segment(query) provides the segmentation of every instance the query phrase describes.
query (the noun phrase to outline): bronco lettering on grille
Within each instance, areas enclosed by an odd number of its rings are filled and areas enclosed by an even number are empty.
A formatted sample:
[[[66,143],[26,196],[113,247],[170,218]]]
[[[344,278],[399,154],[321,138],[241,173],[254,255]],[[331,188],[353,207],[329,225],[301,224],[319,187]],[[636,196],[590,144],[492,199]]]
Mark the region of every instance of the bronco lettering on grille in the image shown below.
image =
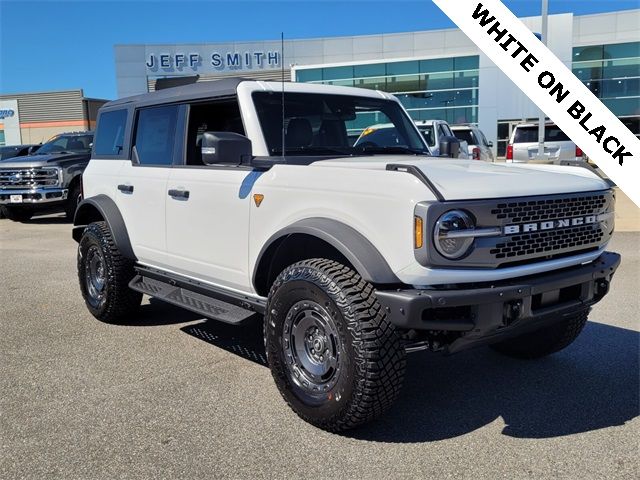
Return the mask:
[[[503,234],[506,235],[539,231],[545,231],[589,224],[593,224],[597,223],[598,219],[596,215],[589,215],[589,216],[549,220],[549,221],[526,223],[522,224],[506,225],[503,228]]]

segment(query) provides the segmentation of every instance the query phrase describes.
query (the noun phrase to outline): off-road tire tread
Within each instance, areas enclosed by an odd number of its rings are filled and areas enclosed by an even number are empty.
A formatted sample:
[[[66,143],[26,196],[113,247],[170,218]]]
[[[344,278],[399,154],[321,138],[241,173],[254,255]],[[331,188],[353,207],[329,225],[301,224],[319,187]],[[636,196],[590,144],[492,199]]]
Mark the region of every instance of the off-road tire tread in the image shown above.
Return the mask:
[[[335,261],[319,258],[298,262],[286,268],[276,279],[271,287],[266,309],[267,313],[264,324],[265,328],[265,343],[267,336],[268,316],[271,311],[270,301],[274,294],[284,283],[297,280],[309,281],[321,288],[335,303],[346,322],[348,331],[352,337],[356,357],[355,362],[357,375],[353,398],[340,417],[321,421],[296,412],[304,420],[328,431],[336,432],[351,429],[368,422],[381,415],[395,402],[402,388],[406,364],[406,354],[395,326],[388,321],[384,312],[375,295],[372,285],[362,279],[359,274],[350,268]],[[283,396],[290,407],[295,410],[294,406]],[[267,359],[271,356],[267,345]],[[277,383],[276,372],[273,372],[274,377]]]
[[[123,256],[115,244],[111,231],[105,221],[90,223],[83,233],[79,247],[80,249],[87,237],[92,236],[97,240],[103,251],[105,263],[107,270],[107,299],[105,308],[98,312],[87,302],[87,307],[96,318],[107,323],[119,323],[137,310],[141,303],[142,294],[129,288],[128,284],[135,275],[134,262]],[[84,297],[85,291],[83,272],[81,257],[78,253],[78,274],[81,290]]]
[[[537,359],[557,352],[569,346],[579,335],[583,329],[588,319],[589,309],[584,309],[564,319],[557,323],[533,332],[527,333],[520,336],[497,343],[491,346],[492,348],[500,353],[511,357],[523,359]]]

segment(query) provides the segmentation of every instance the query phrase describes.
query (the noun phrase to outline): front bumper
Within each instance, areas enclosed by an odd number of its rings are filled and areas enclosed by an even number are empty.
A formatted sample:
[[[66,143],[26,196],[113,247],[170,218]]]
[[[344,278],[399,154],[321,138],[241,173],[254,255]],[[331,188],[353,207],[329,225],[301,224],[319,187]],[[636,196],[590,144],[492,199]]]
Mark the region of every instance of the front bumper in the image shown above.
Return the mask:
[[[376,291],[376,295],[391,322],[401,329],[446,332],[460,332],[460,337],[448,346],[448,352],[453,353],[476,345],[490,343],[536,329],[591,306],[603,298],[608,291],[611,279],[620,262],[620,254],[605,252],[592,262],[556,271],[487,284],[454,286],[449,288],[380,290]]]
[[[68,195],[68,189],[62,188],[36,188],[32,189],[0,189],[0,204],[17,206],[32,205],[48,204],[56,202],[61,202],[66,200]],[[20,201],[12,201],[13,196],[17,196],[17,195],[21,196]]]

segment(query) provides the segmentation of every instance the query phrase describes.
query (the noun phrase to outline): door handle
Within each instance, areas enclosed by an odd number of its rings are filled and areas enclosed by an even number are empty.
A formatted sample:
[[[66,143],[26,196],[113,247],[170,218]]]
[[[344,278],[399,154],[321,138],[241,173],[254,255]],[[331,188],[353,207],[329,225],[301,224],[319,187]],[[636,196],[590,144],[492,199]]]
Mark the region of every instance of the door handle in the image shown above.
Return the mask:
[[[170,189],[167,194],[173,198],[184,199],[188,199],[189,197],[189,191],[176,189]]]
[[[133,193],[134,189],[134,186],[132,185],[119,184],[117,188],[122,192],[125,193]]]

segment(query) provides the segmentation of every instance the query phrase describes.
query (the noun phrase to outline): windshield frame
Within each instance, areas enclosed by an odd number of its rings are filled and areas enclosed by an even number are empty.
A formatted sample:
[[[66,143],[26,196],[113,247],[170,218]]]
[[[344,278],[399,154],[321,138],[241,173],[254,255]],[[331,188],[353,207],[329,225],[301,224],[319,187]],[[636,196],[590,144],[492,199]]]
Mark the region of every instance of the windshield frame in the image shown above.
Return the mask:
[[[396,148],[389,152],[383,152],[379,149],[366,149],[354,147],[352,141],[347,145],[330,145],[322,146],[310,144],[307,149],[298,147],[289,149],[285,141],[285,157],[329,157],[384,155],[396,155],[401,154],[431,156],[431,150],[413,121],[399,101],[394,98],[377,97],[360,95],[356,92],[347,94],[330,91],[325,92],[289,91],[285,91],[285,116],[287,111],[287,97],[310,95],[320,97],[325,97],[336,102],[342,101],[342,97],[351,98],[357,106],[360,102],[370,107],[379,104],[383,115],[388,116],[386,112],[392,113],[393,118],[389,117],[393,125],[400,127],[404,140],[413,145],[407,145],[406,152]],[[265,117],[268,113],[265,107],[266,102],[261,105],[260,99],[271,96],[275,99],[281,100],[281,92],[274,92],[254,90],[249,93],[256,119],[255,123],[259,130],[270,158],[282,157],[281,147],[281,133],[276,138],[275,131],[281,132],[280,125],[282,121],[278,121],[278,127],[272,128],[270,133],[266,131],[264,122],[268,123]],[[370,126],[362,127],[363,132]],[[314,112],[310,112],[309,117],[312,117]],[[324,111],[319,117],[323,119]],[[335,115],[332,111],[328,116]],[[344,119],[345,124],[349,121]]]

